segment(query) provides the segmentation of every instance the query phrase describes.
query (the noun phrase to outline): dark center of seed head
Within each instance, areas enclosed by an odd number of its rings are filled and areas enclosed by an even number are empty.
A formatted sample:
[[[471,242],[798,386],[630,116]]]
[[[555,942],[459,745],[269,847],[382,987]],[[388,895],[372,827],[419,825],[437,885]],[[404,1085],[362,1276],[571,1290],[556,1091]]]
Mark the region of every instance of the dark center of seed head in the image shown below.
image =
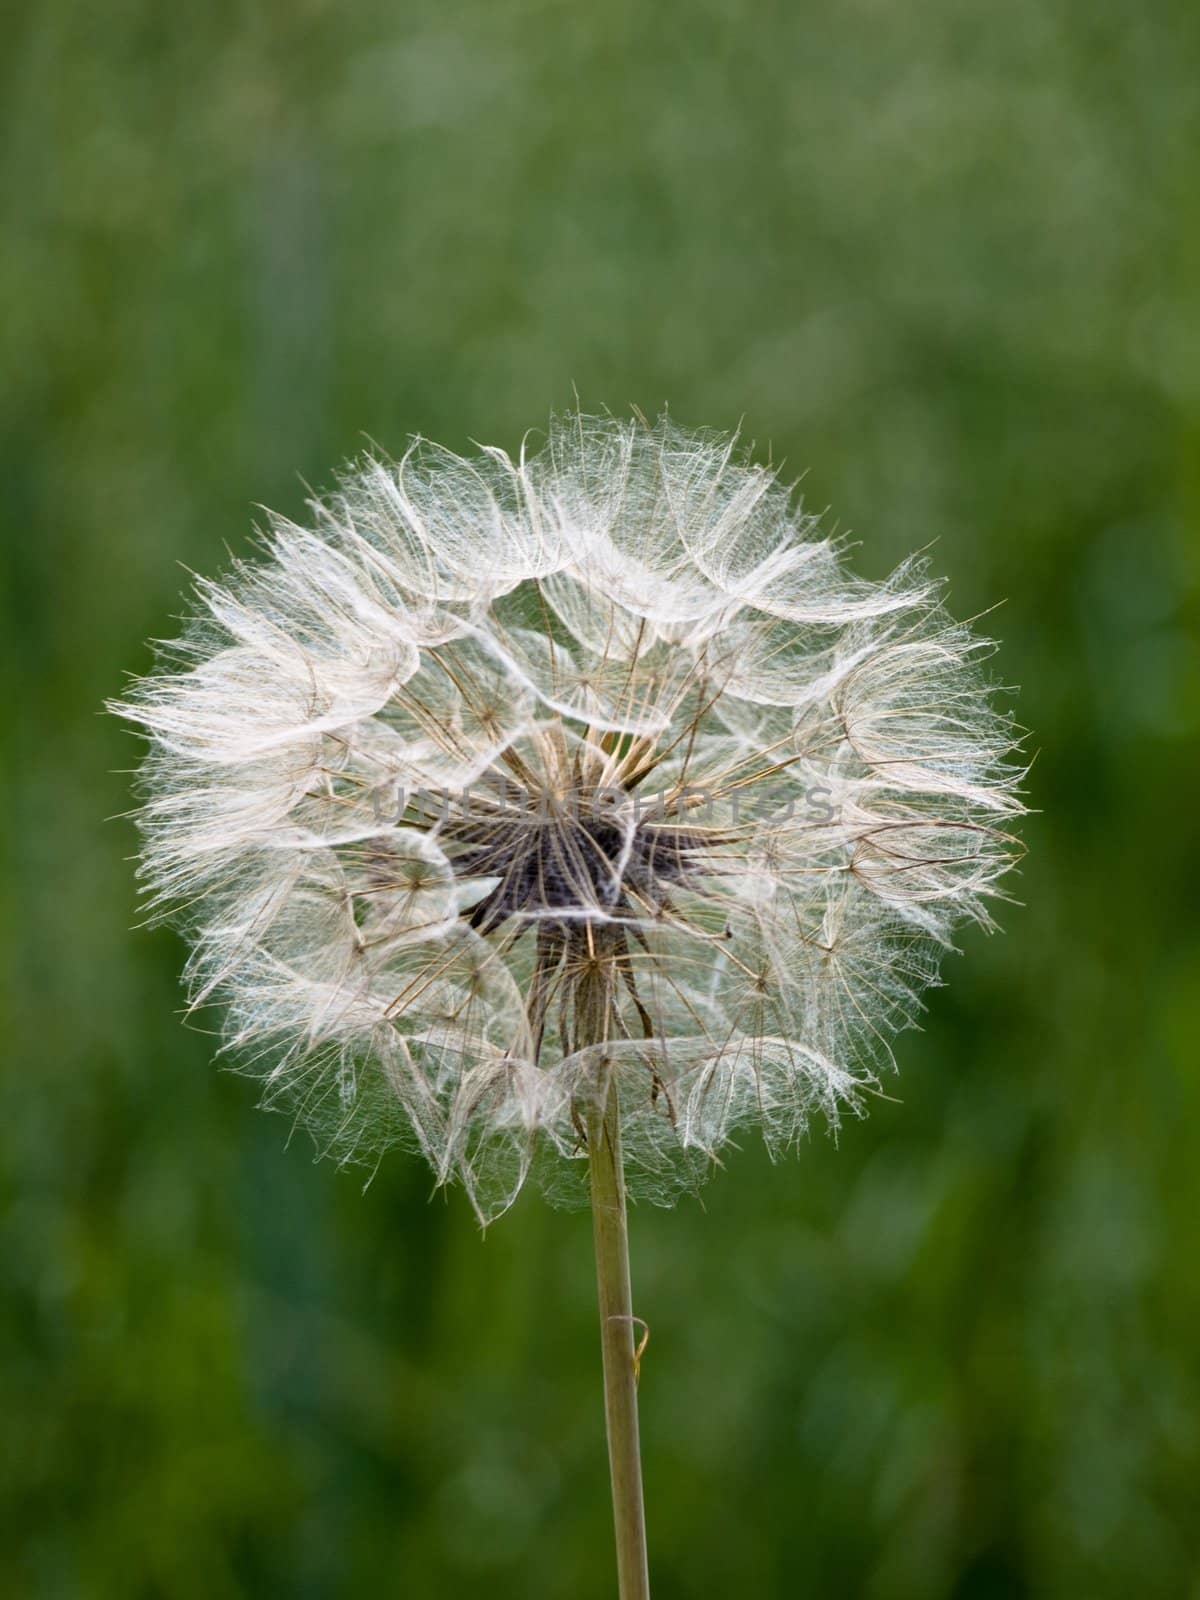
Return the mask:
[[[457,876],[498,878],[494,888],[466,914],[470,925],[487,934],[513,916],[526,916],[554,924],[560,911],[562,926],[576,925],[590,915],[642,915],[662,905],[672,889],[682,885],[695,870],[695,855],[702,841],[695,830],[660,821],[631,824],[582,807],[578,813],[449,818],[440,834]]]

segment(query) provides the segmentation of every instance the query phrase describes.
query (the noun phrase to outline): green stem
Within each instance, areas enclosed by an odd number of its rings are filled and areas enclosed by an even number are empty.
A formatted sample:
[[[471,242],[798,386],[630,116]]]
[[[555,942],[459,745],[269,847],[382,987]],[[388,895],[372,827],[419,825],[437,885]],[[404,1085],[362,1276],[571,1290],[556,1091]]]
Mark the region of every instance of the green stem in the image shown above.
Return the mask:
[[[620,1600],[648,1600],[649,1588],[639,1440],[634,1325],[632,1311],[625,1190],[616,1084],[609,1083],[602,1103],[589,1108],[587,1131],[605,1393],[605,1407],[613,1501]],[[612,972],[583,979],[577,999],[577,1024],[590,1043],[608,1038],[612,1001]]]

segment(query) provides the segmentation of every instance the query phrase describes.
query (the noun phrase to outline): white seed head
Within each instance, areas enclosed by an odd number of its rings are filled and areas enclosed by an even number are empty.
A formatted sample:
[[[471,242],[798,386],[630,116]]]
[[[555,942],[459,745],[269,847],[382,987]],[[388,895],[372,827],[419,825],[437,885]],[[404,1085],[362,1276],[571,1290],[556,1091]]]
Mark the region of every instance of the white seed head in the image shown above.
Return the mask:
[[[147,734],[142,872],[152,913],[178,917],[193,940],[188,975],[192,1003],[222,1002],[232,1059],[263,1077],[266,1101],[311,1126],[323,1152],[373,1163],[397,1141],[418,1145],[441,1180],[462,1179],[481,1217],[504,1210],[533,1168],[555,1196],[578,1191],[587,1107],[616,1091],[631,1192],[662,1200],[701,1177],[739,1125],[757,1123],[773,1151],[795,1143],[817,1111],[833,1126],[891,1060],[890,1035],[912,1022],[956,922],[987,919],[984,902],[1017,852],[1009,827],[1021,810],[1011,722],[994,707],[978,661],[989,646],[949,619],[918,562],[879,585],[858,580],[787,488],[725,436],[574,413],[552,421],[541,451],[461,457],[418,440],[397,464],[372,456],[348,469],[306,529],[272,517],[259,558],[199,587],[195,618],[156,671],[113,708]],[[608,1020],[600,1043],[579,1028],[583,981],[603,982]]]

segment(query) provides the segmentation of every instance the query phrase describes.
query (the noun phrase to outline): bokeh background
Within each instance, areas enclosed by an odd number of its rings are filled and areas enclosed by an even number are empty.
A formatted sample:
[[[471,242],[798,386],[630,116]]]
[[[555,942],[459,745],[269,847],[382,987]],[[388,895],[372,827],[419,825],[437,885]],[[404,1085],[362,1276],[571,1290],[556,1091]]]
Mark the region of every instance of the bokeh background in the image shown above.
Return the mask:
[[[17,1597],[603,1597],[614,1591],[588,1222],[529,1195],[483,1238],[460,1194],[432,1198],[426,1170],[397,1156],[366,1192],[254,1109],[252,1085],[210,1067],[212,1040],[183,1024],[174,935],[135,929],[127,776],[136,743],[98,709],[174,630],[185,567],[211,573],[245,544],[258,501],[292,514],[365,435],[397,450],[410,432],[508,445],[572,399],[734,427],[789,464],[874,576],[930,541],[960,616],[985,610],[1031,741],[1029,855],[999,937],[969,934],[872,1116],[774,1168],[750,1140],[696,1203],[634,1214],[636,1305],[653,1329],[641,1386],[655,1595],[1072,1600],[1200,1595],[1200,931],[1200,667],[1200,15],[1187,0],[801,5],[281,0],[211,5],[33,0],[7,10],[0,64],[0,516],[3,522],[5,1056],[0,1103],[0,1592]]]

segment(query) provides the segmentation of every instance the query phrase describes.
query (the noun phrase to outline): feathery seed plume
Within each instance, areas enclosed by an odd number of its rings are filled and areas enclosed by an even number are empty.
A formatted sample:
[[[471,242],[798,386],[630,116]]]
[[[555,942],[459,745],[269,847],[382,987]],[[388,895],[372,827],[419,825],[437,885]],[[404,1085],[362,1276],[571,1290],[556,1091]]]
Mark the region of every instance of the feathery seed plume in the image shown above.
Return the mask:
[[[416,1144],[441,1180],[461,1179],[482,1218],[504,1210],[533,1168],[553,1194],[585,1193],[588,1117],[614,1097],[630,1190],[661,1200],[700,1178],[738,1127],[757,1124],[773,1151],[792,1145],[817,1111],[833,1125],[891,1061],[890,1036],[911,1022],[957,922],[987,921],[986,900],[1017,852],[1009,825],[1020,811],[1011,721],[994,707],[979,662],[990,646],[947,617],[921,563],[908,563],[882,585],[860,581],[787,488],[724,435],[574,413],[553,420],[543,448],[513,458],[493,447],[467,459],[418,440],[397,464],[372,456],[350,467],[304,528],[272,516],[261,556],[199,586],[196,617],[161,665],[113,708],[147,733],[142,869],[152,912],[181,919],[194,946],[187,972],[192,1003],[224,1002],[230,1057],[262,1077],[265,1101],[306,1123],[330,1155],[373,1162],[392,1143]]]

